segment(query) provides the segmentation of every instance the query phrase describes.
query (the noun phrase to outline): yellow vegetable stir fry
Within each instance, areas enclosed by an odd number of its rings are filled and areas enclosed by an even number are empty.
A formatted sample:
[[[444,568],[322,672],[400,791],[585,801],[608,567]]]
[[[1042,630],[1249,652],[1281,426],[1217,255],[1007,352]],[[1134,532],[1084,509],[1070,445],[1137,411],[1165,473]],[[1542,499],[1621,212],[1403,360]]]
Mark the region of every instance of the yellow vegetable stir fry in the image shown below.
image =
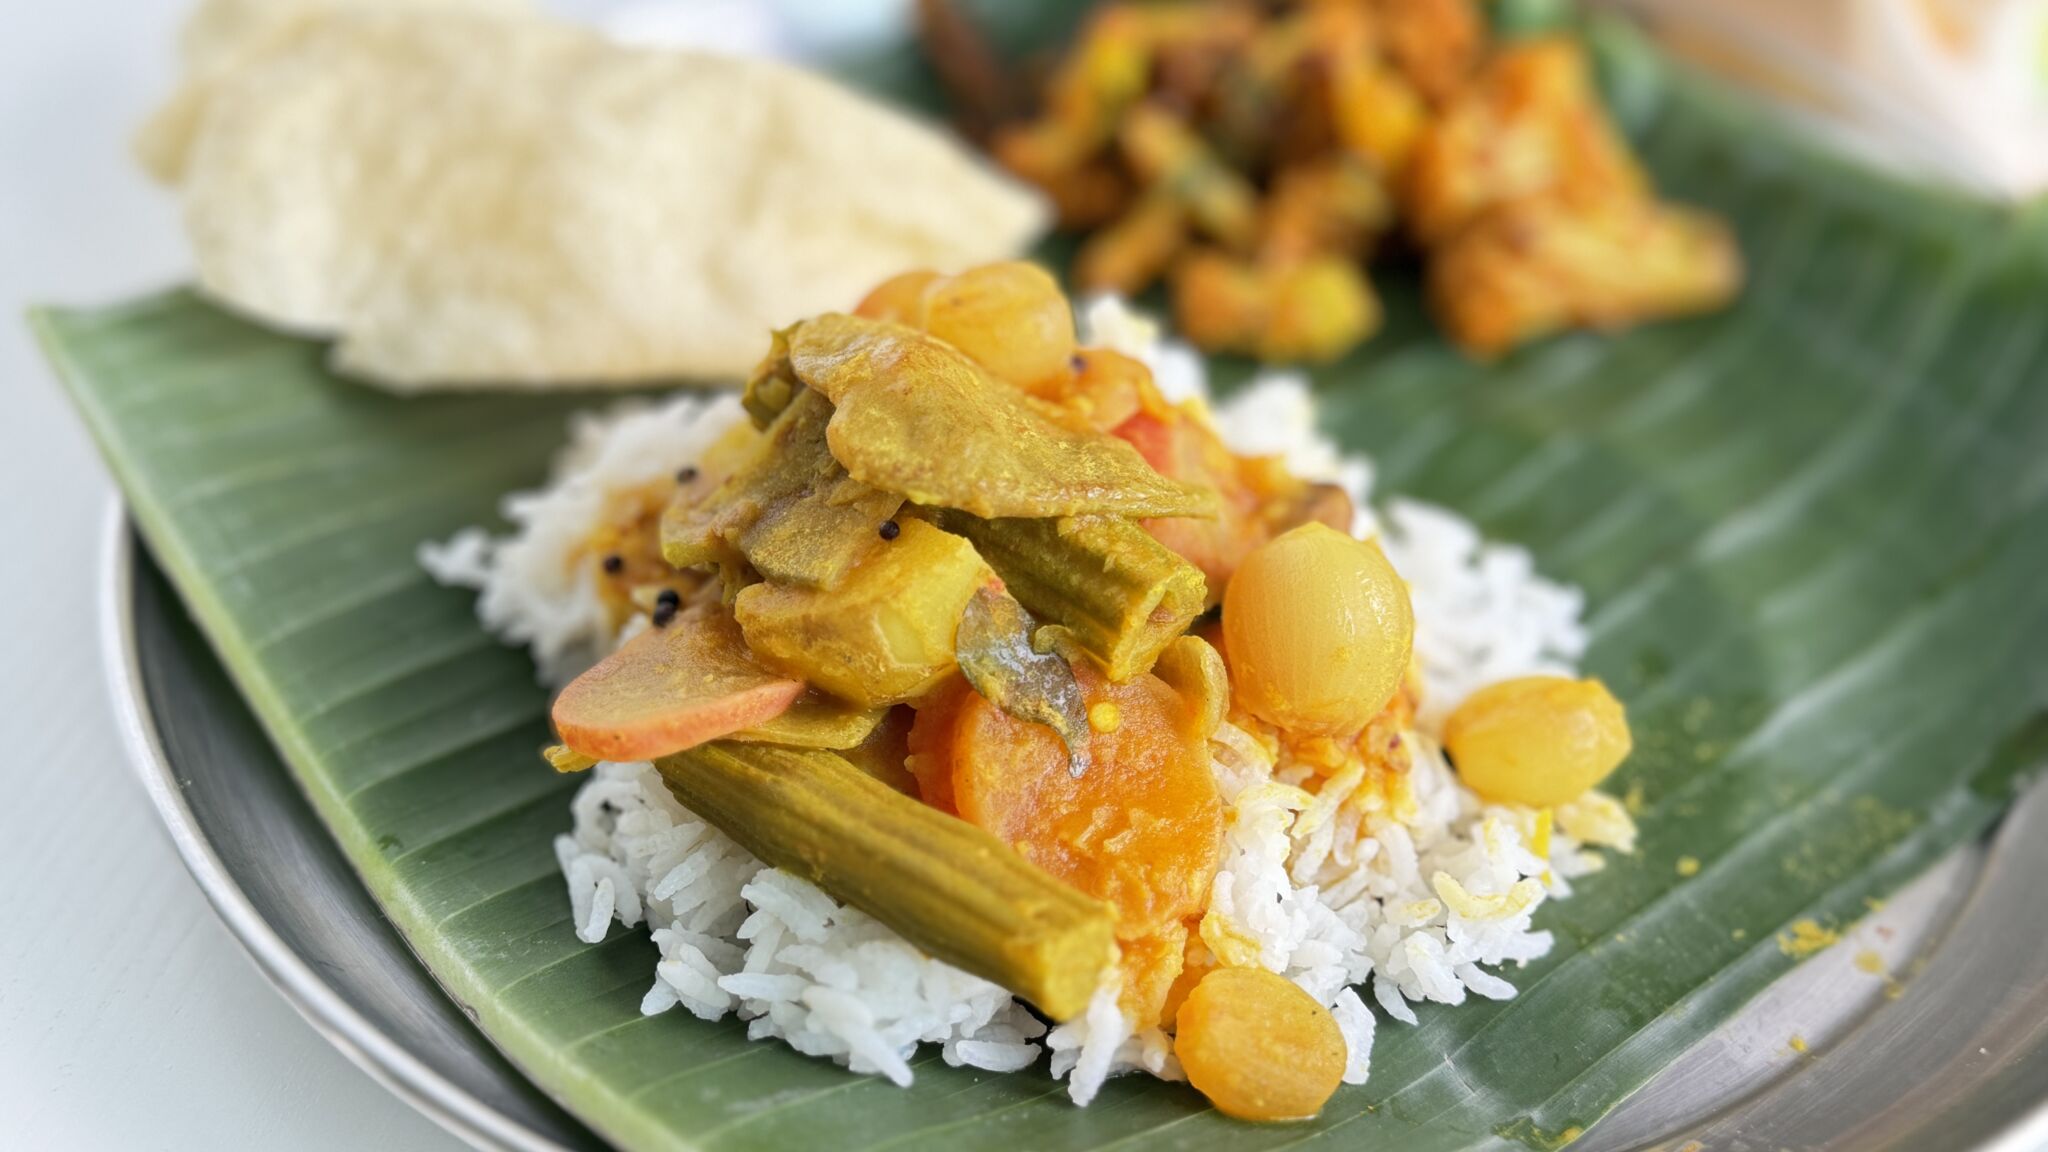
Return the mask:
[[[1199,403],[1169,404],[1142,363],[1103,349],[1077,349],[1068,303],[1042,269],[1015,263],[890,279],[852,311],[805,320],[778,334],[744,397],[751,422],[664,490],[627,493],[581,555],[607,582],[606,602],[638,606],[639,631],[558,695],[551,764],[571,772],[600,761],[651,760],[677,799],[763,860],[870,914],[927,953],[1004,986],[1059,1021],[1079,1016],[1101,990],[1142,1027],[1174,1029],[1186,1076],[1224,1112],[1250,1120],[1312,1117],[1346,1074],[1346,1043],[1326,1006],[1265,966],[1211,903],[1233,814],[1215,762],[1223,734],[1289,748],[1303,802],[1401,792],[1418,693],[1410,593],[1377,544],[1352,537],[1347,496],[1291,476],[1278,460],[1230,452]],[[1599,782],[1629,748],[1621,707],[1595,682],[1519,680],[1477,694],[1451,719],[1448,742],[1476,791],[1530,807],[1565,803]]]
[[[1098,8],[1047,83],[1034,117],[993,130],[989,147],[1004,166],[1048,192],[1066,229],[1087,234],[1073,268],[1080,288],[1132,295],[1165,278],[1180,331],[1206,350],[1244,352],[1271,361],[1322,361],[1344,354],[1376,331],[1381,313],[1364,266],[1383,252],[1412,246],[1426,262],[1431,304],[1450,338],[1482,359],[1570,326],[1608,327],[1715,308],[1734,296],[1742,273],[1730,232],[1716,219],[1661,203],[1601,107],[1578,42],[1558,37],[1495,45],[1473,0],[1181,0],[1159,4],[1115,3]],[[990,85],[954,62],[945,70],[969,101]],[[933,53],[962,53],[959,18],[930,21],[945,37]]]

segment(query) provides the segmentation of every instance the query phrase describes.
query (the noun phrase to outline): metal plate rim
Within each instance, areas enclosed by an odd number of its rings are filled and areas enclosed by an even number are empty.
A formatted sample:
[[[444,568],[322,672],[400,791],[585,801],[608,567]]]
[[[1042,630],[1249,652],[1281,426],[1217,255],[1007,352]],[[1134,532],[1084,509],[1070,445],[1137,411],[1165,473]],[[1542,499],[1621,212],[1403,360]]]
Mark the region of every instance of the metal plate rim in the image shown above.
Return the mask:
[[[205,837],[185,800],[142,689],[133,610],[134,539],[124,501],[112,495],[102,516],[98,601],[99,639],[105,683],[122,747],[175,850],[215,913],[265,979],[311,1027],[376,1082],[468,1145],[491,1152],[566,1152],[563,1146],[504,1115],[441,1075],[373,1025],[337,993],[263,918]]]

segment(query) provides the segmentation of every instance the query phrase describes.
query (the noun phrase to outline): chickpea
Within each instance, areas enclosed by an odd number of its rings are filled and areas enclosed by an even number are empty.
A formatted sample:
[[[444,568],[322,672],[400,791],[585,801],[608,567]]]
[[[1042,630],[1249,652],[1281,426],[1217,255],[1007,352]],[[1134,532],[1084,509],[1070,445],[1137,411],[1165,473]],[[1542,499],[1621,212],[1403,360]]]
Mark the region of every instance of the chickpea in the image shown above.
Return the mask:
[[[1533,675],[1493,684],[1469,696],[1448,719],[1444,731],[1445,746],[1465,784],[1489,800],[1543,807],[1569,802],[1604,780],[1627,756],[1633,746],[1623,707],[1600,681]]]
[[[1230,580],[1224,595],[1223,630],[1234,694],[1239,703],[1266,722],[1294,732],[1338,736],[1358,732],[1384,708],[1402,683],[1413,648],[1414,622],[1408,590],[1376,544],[1360,541],[1316,521],[1288,531],[1251,552]]]
[[[1303,1120],[1315,1116],[1341,1084],[1349,1049],[1331,1013],[1307,993],[1283,977],[1262,968],[1218,968],[1204,975],[1177,1011],[1175,1049],[1190,1083],[1224,1114],[1251,1121]]]

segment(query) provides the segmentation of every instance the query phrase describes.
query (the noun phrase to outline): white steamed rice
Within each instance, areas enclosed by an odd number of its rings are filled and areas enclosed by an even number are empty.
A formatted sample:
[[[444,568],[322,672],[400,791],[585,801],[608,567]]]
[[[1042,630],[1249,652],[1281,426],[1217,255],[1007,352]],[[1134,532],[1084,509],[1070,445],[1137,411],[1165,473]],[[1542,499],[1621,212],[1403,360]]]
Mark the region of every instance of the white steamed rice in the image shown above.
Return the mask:
[[[1216,775],[1228,809],[1226,844],[1202,937],[1284,975],[1329,1006],[1350,1048],[1346,1082],[1365,1082],[1376,1020],[1357,990],[1362,987],[1393,1021],[1416,1023],[1412,1003],[1512,998],[1503,969],[1545,955],[1553,940],[1529,925],[1537,907],[1604,862],[1588,845],[1632,850],[1634,830],[1623,807],[1597,792],[1558,811],[1546,854],[1537,855],[1535,813],[1484,803],[1458,783],[1432,737],[1444,716],[1475,688],[1515,675],[1571,673],[1586,644],[1579,591],[1544,580],[1522,548],[1485,542],[1468,522],[1446,509],[1395,499],[1373,512],[1370,463],[1343,455],[1316,427],[1313,399],[1300,376],[1272,372],[1217,406],[1216,427],[1237,452],[1282,455],[1297,475],[1343,484],[1358,507],[1357,533],[1374,535],[1412,588],[1423,693],[1405,795],[1394,803],[1364,794],[1362,773],[1337,773],[1315,795],[1298,787],[1307,769],[1280,763],[1256,736],[1226,723],[1213,744]],[[595,943],[617,924],[648,927],[660,953],[642,1011],[685,1010],[710,1021],[738,1013],[755,1039],[778,1037],[800,1051],[908,1085],[917,1046],[937,1043],[947,1063],[1005,1072],[1032,1066],[1044,1051],[1075,1102],[1086,1105],[1108,1077],[1133,1070],[1179,1079],[1170,1036],[1123,1018],[1111,979],[1082,1016],[1049,1031],[1002,988],[927,957],[872,918],[759,861],[675,802],[648,763],[599,764],[572,803],[574,829],[555,843],[580,939]],[[735,397],[691,395],[577,420],[549,489],[507,497],[503,511],[515,531],[495,540],[477,528],[421,549],[421,560],[441,581],[479,589],[479,617],[506,642],[530,646],[544,681],[560,684],[616,643],[579,550],[610,494],[640,488],[693,459],[743,415]],[[1201,359],[1116,300],[1103,298],[1083,310],[1087,339],[1145,359],[1170,399],[1207,398]]]

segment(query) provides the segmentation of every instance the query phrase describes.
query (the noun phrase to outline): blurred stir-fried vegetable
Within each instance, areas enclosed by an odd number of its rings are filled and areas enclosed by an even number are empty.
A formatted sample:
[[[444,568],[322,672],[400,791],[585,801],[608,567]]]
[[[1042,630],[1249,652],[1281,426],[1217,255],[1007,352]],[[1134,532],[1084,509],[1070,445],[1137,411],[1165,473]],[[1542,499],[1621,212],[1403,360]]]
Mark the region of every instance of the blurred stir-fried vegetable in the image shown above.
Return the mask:
[[[1742,275],[1731,233],[1710,216],[1661,204],[1600,105],[1579,43],[1560,37],[1495,44],[1474,0],[1172,0],[1100,6],[1049,79],[1033,116],[990,129],[992,93],[1012,90],[1010,79],[985,76],[963,21],[939,2],[923,4],[932,56],[1000,162],[1048,192],[1066,229],[1087,234],[1072,269],[1079,288],[1132,295],[1165,278],[1181,332],[1206,350],[1245,352],[1270,361],[1325,360],[1344,354],[1376,330],[1381,312],[1364,266],[1385,251],[1414,250],[1427,265],[1430,301],[1451,339],[1481,358],[1570,326],[1610,327],[1717,307],[1734,296]]]

